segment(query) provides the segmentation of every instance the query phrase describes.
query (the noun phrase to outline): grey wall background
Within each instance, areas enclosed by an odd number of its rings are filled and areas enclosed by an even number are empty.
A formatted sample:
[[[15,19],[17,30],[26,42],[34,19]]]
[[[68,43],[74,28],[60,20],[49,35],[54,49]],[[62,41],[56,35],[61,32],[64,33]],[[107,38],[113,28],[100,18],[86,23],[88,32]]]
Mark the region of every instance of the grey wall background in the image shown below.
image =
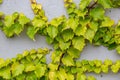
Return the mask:
[[[15,57],[18,52],[21,53],[24,51],[22,50],[28,50],[34,48],[34,49],[47,47],[48,48],[52,49],[52,46],[47,44],[44,36],[37,35],[36,37],[36,41],[35,42],[31,40],[27,37],[25,32],[24,32],[18,37],[10,38],[6,38],[3,32],[1,30],[0,32],[0,57],[6,59],[6,58],[10,58]],[[105,47],[101,46],[99,47],[95,47],[89,44],[85,47],[85,48],[81,55],[80,59],[89,59],[87,60],[99,59],[101,60],[110,59],[114,61],[120,59],[120,55],[117,54],[115,50],[109,51]],[[6,14],[12,14],[14,12],[21,12],[25,14],[28,17],[32,19],[34,16],[30,6],[30,1],[28,0],[4,0],[3,4],[1,5],[0,6],[0,11],[4,12]],[[46,15],[49,19],[50,20],[55,17],[58,17],[62,15],[66,15],[67,16],[66,12],[64,7],[63,0],[37,0],[37,2],[42,4],[44,9],[46,13]],[[111,73],[107,74],[102,74],[97,75],[97,74],[90,73],[87,75],[95,75],[97,79],[98,80],[119,80],[120,78],[120,73],[116,74]],[[111,18],[115,20],[116,24],[120,18],[120,9],[110,9],[112,10],[107,10],[106,15],[110,16]],[[47,61],[49,64],[50,60],[50,55],[48,55],[47,57]],[[73,0],[78,4],[80,0]],[[100,76],[102,75],[102,77]]]

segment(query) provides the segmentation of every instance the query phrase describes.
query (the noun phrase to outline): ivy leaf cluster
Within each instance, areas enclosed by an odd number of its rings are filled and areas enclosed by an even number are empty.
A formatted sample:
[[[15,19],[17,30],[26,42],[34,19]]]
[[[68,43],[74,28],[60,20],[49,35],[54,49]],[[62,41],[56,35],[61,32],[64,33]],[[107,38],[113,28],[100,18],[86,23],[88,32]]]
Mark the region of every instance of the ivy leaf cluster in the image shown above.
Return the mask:
[[[45,55],[50,52],[49,51],[49,50],[45,48],[46,49],[42,49],[40,48],[36,50],[35,49],[29,50],[31,51],[26,50],[21,54],[16,54],[18,55],[14,58],[10,59],[3,60],[5,59],[0,58],[0,79],[3,80],[39,80],[46,77],[45,75],[47,75],[47,69],[48,71],[47,67]]]
[[[16,35],[20,35],[25,28],[27,28],[26,34],[27,34],[29,38],[35,41],[35,35],[37,34],[44,35],[48,44],[52,44],[54,48],[54,50],[51,55],[51,62],[48,64],[46,63],[45,56],[48,51],[47,49],[40,49],[36,50],[26,51],[22,54],[18,54],[16,58],[14,58],[6,60],[0,59],[0,79],[2,80],[6,79],[19,80],[51,80],[97,80],[92,76],[86,76],[85,73],[92,72],[98,74],[102,72],[103,73],[108,73],[110,69],[113,73],[118,73],[120,68],[120,62],[119,60],[114,63],[110,60],[106,59],[103,63],[101,60],[83,60],[77,61],[76,58],[77,60],[80,56],[80,52],[81,53],[88,42],[91,44],[99,46],[102,45],[108,47],[109,50],[116,49],[116,50],[120,55],[120,21],[116,26],[113,20],[109,17],[105,15],[106,9],[116,8],[120,8],[120,1],[118,0],[81,0],[79,5],[78,6],[72,1],[74,0],[64,0],[64,4],[69,17],[67,18],[63,15],[59,17],[55,18],[54,18],[50,21],[48,21],[46,15],[45,17],[45,12],[40,4],[37,3],[36,0],[31,0],[31,7],[35,15],[35,17],[31,20],[28,18],[22,13],[18,13],[16,12],[11,15],[4,15],[1,11],[0,14],[0,29],[4,32],[7,37],[12,37]]]

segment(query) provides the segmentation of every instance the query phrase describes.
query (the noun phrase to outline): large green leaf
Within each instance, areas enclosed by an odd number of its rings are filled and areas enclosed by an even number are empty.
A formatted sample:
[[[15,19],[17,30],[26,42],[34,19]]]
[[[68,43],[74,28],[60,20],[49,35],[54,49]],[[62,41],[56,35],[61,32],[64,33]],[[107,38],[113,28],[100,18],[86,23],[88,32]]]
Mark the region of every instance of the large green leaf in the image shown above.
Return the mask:
[[[98,29],[99,23],[95,21],[93,21],[89,23],[89,26],[95,33]]]
[[[0,76],[7,80],[9,79],[10,80],[11,78],[11,71],[10,73],[11,68],[9,66],[1,69],[0,70]]]
[[[67,22],[67,27],[71,28],[74,32],[75,31],[79,24],[78,20],[79,21],[78,19],[70,18],[69,18]]]
[[[16,62],[16,63],[13,64],[11,70],[12,68],[12,73],[13,77],[15,77],[23,73],[24,69],[24,65],[22,64],[20,64]]]
[[[43,20],[36,17],[32,20],[32,23],[34,27],[38,27],[42,29],[43,28],[45,27],[45,21],[43,21]]]
[[[88,76],[87,80],[95,80],[97,79],[93,76]]]
[[[64,56],[62,59],[62,63],[67,66],[74,66],[74,61],[72,57],[68,55]]]
[[[78,26],[75,31],[75,33],[77,36],[84,35],[87,29],[86,26]]]
[[[72,47],[70,47],[67,51],[68,54],[73,58],[79,58],[80,54],[80,51]]]
[[[77,79],[75,80],[86,80],[87,79],[86,75],[79,73],[77,75]]]
[[[67,49],[68,49],[71,44],[70,40],[69,42],[60,42],[59,45],[60,49],[63,51]]]
[[[14,26],[6,27],[7,26],[3,27],[3,31],[7,37],[13,37],[14,33]]]
[[[110,0],[98,0],[98,3],[102,5],[105,9],[108,8],[112,8],[113,6],[112,5],[112,1]]]
[[[104,9],[100,7],[97,7],[93,8],[90,12],[90,16],[93,17],[94,20],[103,20],[105,15],[104,16],[105,12]]]
[[[57,75],[56,77],[57,72],[55,71],[49,71],[49,80],[57,80]]]
[[[30,20],[30,19],[26,17],[23,13],[20,13],[19,16],[19,20],[18,18],[19,23],[23,26],[31,21]]]
[[[35,28],[34,26],[29,26],[27,30],[27,34],[30,39],[35,40],[34,37],[37,32],[38,32],[39,28]]]
[[[69,73],[67,73],[67,75],[66,79],[69,80],[75,80],[74,75]]]
[[[102,23],[100,27],[110,27],[114,25],[114,20],[112,20],[108,17],[104,17],[104,21],[103,19]]]
[[[64,30],[62,33],[63,38],[65,42],[72,39],[74,36],[74,34],[72,30],[71,29],[66,29],[68,30]]]
[[[39,64],[37,65],[36,66],[35,71],[34,71],[38,79],[39,78],[40,78],[45,75],[46,69],[47,71],[46,65]]]
[[[92,42],[92,41],[94,37],[95,33],[93,29],[92,31],[92,29],[88,28],[84,36],[86,39],[90,41],[91,44]]]
[[[56,50],[52,53],[51,58],[53,63],[55,63],[60,62],[60,59],[63,53],[61,51],[57,50]]]
[[[24,27],[20,24],[17,22],[14,24],[13,23],[14,29],[14,33],[16,33],[18,35],[23,31]]]
[[[50,63],[48,66],[51,71],[53,71],[57,70],[59,65],[58,64]]]
[[[88,7],[88,6],[92,0],[81,0],[80,3],[80,9],[83,10]]]
[[[57,72],[57,76],[59,80],[66,80],[67,75],[66,74],[65,69],[60,68],[59,72],[58,70]]]
[[[30,72],[31,73],[27,74],[25,80],[37,80],[37,78],[35,74],[36,73]]]
[[[34,70],[36,69],[35,64],[34,66],[31,62],[31,64],[26,64],[25,67],[25,72],[35,71]]]
[[[4,21],[5,26],[9,27],[13,25],[11,24],[14,24],[14,19],[12,15],[6,15]]]
[[[77,50],[82,51],[85,45],[85,41],[84,37],[80,36],[81,37],[74,37],[72,41],[72,46],[73,44],[74,48],[79,49]]]
[[[58,33],[58,29],[56,27],[52,26],[48,26],[47,28],[47,32],[48,34],[52,39],[56,37]]]
[[[120,45],[119,46],[118,45],[116,49],[118,53],[119,55],[120,53]]]

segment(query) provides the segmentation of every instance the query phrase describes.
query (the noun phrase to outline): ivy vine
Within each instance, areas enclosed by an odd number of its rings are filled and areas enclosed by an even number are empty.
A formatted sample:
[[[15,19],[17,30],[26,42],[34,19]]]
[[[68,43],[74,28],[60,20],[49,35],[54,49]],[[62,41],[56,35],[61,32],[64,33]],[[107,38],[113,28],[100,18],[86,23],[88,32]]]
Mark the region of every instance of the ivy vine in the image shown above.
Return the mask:
[[[45,12],[42,8],[41,4],[39,4],[34,0],[30,0],[31,2],[31,7],[35,15],[35,17],[31,20],[22,13],[19,13],[15,12],[11,15],[4,15],[4,13],[0,11],[0,29],[4,32],[6,36],[10,38],[15,36],[19,36],[25,28],[27,28],[27,32],[26,33],[30,39],[35,40],[34,36],[37,34],[44,35],[48,44],[52,44],[54,48],[54,50],[51,55],[51,63],[47,64],[45,59],[45,55],[50,52],[49,51],[48,49],[41,49],[28,51],[24,51],[23,54],[18,54],[16,58],[8,59],[6,60],[0,59],[0,80],[96,80],[94,76],[86,76],[85,73],[92,72],[96,73],[97,74],[104,73],[108,73],[110,69],[113,73],[118,73],[120,68],[120,60],[117,60],[115,63],[110,60],[106,59],[103,63],[101,60],[83,60],[79,61],[77,60],[80,56],[80,54],[83,50],[86,45],[87,42],[94,45],[98,46],[102,45],[106,47],[108,47],[109,50],[116,49],[117,53],[120,54],[120,21],[115,25],[114,21],[110,17],[105,15],[106,8],[107,9],[116,8],[120,8],[120,0],[81,0],[79,6],[75,6],[77,5],[72,1],[74,0],[64,0],[64,4],[69,17],[68,18],[63,15],[59,17],[55,18],[50,21],[49,22],[46,16],[45,17]],[[2,0],[0,0],[0,3],[2,3]]]

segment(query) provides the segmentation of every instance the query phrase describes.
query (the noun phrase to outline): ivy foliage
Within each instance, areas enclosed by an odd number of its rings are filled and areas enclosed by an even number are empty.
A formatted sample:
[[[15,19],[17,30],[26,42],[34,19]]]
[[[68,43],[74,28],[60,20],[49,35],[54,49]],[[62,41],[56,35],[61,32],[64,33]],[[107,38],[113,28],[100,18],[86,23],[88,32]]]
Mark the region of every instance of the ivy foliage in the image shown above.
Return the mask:
[[[11,15],[4,15],[1,11],[0,14],[0,29],[4,32],[7,37],[19,36],[25,28],[26,29],[27,29],[26,33],[30,39],[34,40],[35,42],[35,35],[37,34],[44,35],[48,44],[52,44],[54,48],[54,50],[51,55],[51,62],[48,64],[46,63],[45,56],[49,51],[48,49],[42,49],[27,51],[23,52],[23,54],[18,54],[16,58],[8,59],[6,60],[0,59],[0,80],[54,80],[97,80],[92,76],[86,76],[85,73],[92,72],[98,74],[102,72],[103,73],[108,73],[110,69],[113,73],[118,73],[120,68],[120,62],[119,60],[114,63],[110,60],[106,59],[103,63],[101,60],[83,60],[77,61],[77,60],[80,56],[80,54],[83,50],[86,45],[87,41],[91,44],[99,46],[102,45],[108,47],[109,50],[116,49],[116,50],[120,55],[120,21],[115,26],[114,20],[113,20],[109,17],[105,15],[106,9],[116,8],[120,8],[120,1],[118,0],[81,0],[79,5],[78,6],[72,1],[74,0],[64,0],[64,4],[67,12],[68,14],[68,18],[67,18],[63,15],[59,17],[55,18],[53,18],[50,22],[45,15],[45,12],[40,4],[37,3],[36,0],[31,0],[31,7],[35,15],[35,17],[31,20],[28,18],[22,13],[18,13],[16,12]]]
[[[40,48],[36,50],[35,49],[29,50],[31,51],[26,50],[21,54],[17,54],[17,56],[15,58],[3,60],[4,59],[0,58],[0,79],[3,80],[40,80],[47,75],[47,69],[48,71],[47,67],[45,55],[49,53],[49,50],[45,48],[46,49],[42,49]]]

